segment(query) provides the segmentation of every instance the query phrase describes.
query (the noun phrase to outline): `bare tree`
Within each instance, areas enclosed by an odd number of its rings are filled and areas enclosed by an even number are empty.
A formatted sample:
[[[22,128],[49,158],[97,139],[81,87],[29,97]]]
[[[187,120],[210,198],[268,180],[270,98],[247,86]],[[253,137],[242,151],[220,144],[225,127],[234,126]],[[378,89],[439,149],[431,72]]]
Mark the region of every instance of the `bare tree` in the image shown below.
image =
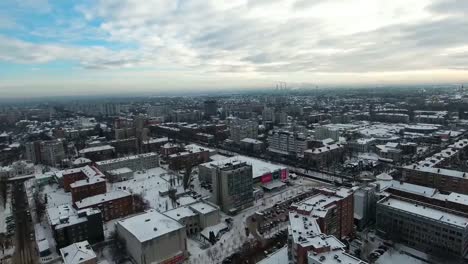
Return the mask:
[[[185,166],[185,168],[183,178],[183,184],[184,190],[186,190],[188,189],[190,185],[192,169],[193,169],[193,164],[191,162],[187,162]]]
[[[134,194],[133,196],[135,212],[142,212],[146,210],[150,209],[150,203],[144,198],[142,194]]]

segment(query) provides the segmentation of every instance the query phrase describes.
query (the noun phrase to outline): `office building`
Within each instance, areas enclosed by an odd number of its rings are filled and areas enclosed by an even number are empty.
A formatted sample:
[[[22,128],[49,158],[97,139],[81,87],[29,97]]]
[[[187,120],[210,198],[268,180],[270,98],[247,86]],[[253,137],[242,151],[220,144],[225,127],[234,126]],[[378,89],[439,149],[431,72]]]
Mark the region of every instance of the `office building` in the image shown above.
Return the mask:
[[[427,253],[437,255],[454,256],[462,258],[466,255],[468,248],[468,218],[466,212],[462,214],[429,204],[401,197],[391,195],[380,200],[377,204],[377,233],[385,238],[394,240]]]
[[[213,202],[219,206],[223,212],[230,213],[232,214],[249,207],[253,205],[253,189],[252,166],[245,162],[237,161],[233,161],[230,163],[225,163],[218,166],[214,164],[211,165],[215,170],[212,180],[213,192],[213,197],[212,195]]]

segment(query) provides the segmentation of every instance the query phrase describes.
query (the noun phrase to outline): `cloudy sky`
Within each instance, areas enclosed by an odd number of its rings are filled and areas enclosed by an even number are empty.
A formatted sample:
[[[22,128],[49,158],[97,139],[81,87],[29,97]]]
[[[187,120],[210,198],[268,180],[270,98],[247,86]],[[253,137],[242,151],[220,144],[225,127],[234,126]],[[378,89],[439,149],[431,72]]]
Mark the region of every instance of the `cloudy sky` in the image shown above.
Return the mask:
[[[205,0],[0,0],[0,92],[5,96],[117,93],[132,91],[149,91],[272,87],[281,80],[295,86],[349,84],[442,83],[468,82],[468,0]]]

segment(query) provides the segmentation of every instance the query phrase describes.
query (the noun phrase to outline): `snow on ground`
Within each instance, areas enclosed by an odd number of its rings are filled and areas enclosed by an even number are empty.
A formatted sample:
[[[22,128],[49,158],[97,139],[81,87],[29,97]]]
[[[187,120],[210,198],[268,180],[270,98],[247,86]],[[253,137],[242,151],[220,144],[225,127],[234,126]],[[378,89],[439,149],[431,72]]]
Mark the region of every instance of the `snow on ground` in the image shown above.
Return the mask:
[[[71,204],[72,200],[71,193],[66,193],[63,188],[59,188],[58,184],[53,184],[51,185],[45,185],[43,190],[42,193],[43,194],[47,196],[47,203],[46,207],[49,208],[51,207],[55,207],[66,204]]]
[[[132,193],[141,194],[150,204],[150,206],[160,212],[164,212],[174,208],[171,201],[168,196],[162,197],[159,192],[166,192],[170,187],[169,181],[165,179],[170,173],[162,168],[158,167],[139,172],[134,172],[134,178],[130,180],[114,183],[110,185],[113,190],[126,190]],[[181,180],[178,185],[176,180],[175,182],[178,188],[180,188]]]
[[[248,237],[245,236],[245,230],[244,230],[247,217],[253,214],[257,211],[266,209],[273,206],[278,202],[283,201],[289,197],[295,196],[308,190],[308,187],[301,185],[297,185],[278,192],[270,193],[266,193],[264,197],[256,201],[253,207],[248,208],[237,215],[232,217],[233,223],[232,229],[225,233],[216,244],[205,250],[197,251],[191,256],[187,263],[218,263],[227,257],[238,251],[241,246],[248,240],[253,240],[252,234]],[[226,218],[230,217],[221,212],[222,220],[220,221],[224,222]]]

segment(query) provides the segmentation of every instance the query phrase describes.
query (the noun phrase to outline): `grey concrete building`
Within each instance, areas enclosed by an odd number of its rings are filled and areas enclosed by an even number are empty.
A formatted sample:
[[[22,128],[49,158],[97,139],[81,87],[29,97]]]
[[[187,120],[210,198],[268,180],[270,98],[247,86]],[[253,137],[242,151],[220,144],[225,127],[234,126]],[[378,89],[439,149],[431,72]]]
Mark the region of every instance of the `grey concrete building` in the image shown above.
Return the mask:
[[[253,188],[252,165],[247,164],[246,162],[237,161],[233,161],[230,163],[226,163],[218,165],[213,165],[216,170],[212,177],[213,194],[212,198],[214,203],[220,206],[221,210],[227,213],[234,213],[240,210],[244,209],[253,205]]]
[[[405,244],[416,249],[432,254],[456,257],[465,257],[468,249],[468,218],[466,214],[461,214],[454,211],[404,198],[391,195],[380,200],[377,204],[377,233],[388,239]]]

